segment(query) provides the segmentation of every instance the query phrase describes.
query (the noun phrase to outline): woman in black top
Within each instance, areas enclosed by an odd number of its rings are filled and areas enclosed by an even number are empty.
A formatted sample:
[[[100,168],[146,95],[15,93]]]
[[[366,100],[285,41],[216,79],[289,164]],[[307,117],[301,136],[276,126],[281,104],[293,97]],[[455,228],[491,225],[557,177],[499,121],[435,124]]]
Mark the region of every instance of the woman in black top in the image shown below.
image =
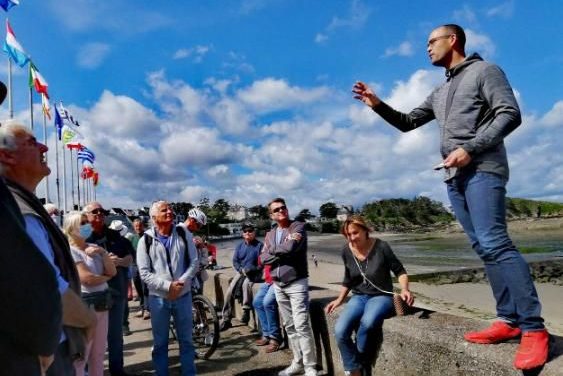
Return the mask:
[[[413,304],[414,298],[408,288],[408,276],[403,266],[394,254],[388,244],[381,239],[369,237],[370,228],[361,216],[353,216],[344,222],[341,231],[349,243],[342,249],[342,256],[345,268],[345,274],[341,291],[338,297],[326,306],[325,311],[329,314],[342,304],[351,289],[353,294],[340,315],[335,326],[335,335],[343,361],[343,365],[347,375],[359,376],[364,365],[364,356],[369,332],[382,326],[384,318],[388,317],[393,308],[393,301],[391,293],[393,287],[390,272],[397,276],[401,289],[401,296],[409,305]],[[352,334],[356,330],[355,344],[352,338]]]

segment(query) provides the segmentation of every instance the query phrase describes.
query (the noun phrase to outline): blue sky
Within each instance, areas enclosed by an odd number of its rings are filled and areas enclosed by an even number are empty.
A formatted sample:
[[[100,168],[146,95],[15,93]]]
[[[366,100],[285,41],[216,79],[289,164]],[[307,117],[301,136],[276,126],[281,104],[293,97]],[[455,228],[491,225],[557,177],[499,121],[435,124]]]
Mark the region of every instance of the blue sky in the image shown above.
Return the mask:
[[[327,200],[358,206],[375,199],[424,195],[446,202],[445,188],[431,167],[439,161],[437,124],[432,123],[414,132],[402,135],[352,98],[350,91],[355,80],[368,81],[385,101],[406,112],[420,103],[444,79],[443,70],[432,67],[426,54],[426,41],[432,28],[452,21],[465,27],[468,37],[467,52],[476,52],[501,66],[514,88],[524,116],[524,124],[506,139],[512,176],[507,190],[510,196],[563,201],[563,157],[561,150],[563,131],[563,44],[559,42],[562,5],[556,2],[504,1],[443,2],[249,0],[245,1],[150,1],[23,0],[7,14],[17,37],[47,81],[52,101],[62,100],[80,121],[85,144],[96,152],[101,181],[97,197],[107,206],[136,207],[158,199],[198,202],[202,196],[248,205],[263,204],[273,197],[284,196],[295,211],[306,207],[315,212]],[[16,67],[14,71],[15,117],[28,123],[26,72]],[[54,143],[49,124],[50,161],[54,161]],[[0,69],[0,78],[7,80],[6,63]],[[6,104],[0,111],[1,118],[8,117]],[[44,137],[36,123],[37,137]],[[36,97],[36,119],[40,100]]]

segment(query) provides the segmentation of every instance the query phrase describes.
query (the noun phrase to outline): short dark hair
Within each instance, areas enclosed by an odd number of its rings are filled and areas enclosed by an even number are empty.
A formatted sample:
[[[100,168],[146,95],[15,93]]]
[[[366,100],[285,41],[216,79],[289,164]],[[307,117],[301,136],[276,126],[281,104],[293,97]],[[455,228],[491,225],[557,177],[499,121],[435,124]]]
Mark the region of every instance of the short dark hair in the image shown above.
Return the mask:
[[[459,45],[460,48],[461,46],[462,51],[465,51],[466,37],[464,30],[462,27],[456,24],[444,24],[446,25],[442,25],[442,27],[447,29],[448,31],[449,32],[456,35],[456,39]]]
[[[284,205],[286,205],[286,203],[284,199],[280,197],[276,198],[275,198],[268,203],[268,208],[270,212],[270,208],[273,203],[280,203]]]

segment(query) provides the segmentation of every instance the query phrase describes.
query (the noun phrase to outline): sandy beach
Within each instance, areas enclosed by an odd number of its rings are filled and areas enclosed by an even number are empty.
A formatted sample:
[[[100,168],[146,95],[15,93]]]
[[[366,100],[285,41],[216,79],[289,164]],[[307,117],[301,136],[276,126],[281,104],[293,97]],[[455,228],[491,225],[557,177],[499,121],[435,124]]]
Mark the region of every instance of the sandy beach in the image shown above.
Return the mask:
[[[415,293],[416,299],[415,305],[421,308],[468,317],[486,320],[495,319],[495,303],[489,285],[485,283],[464,283],[437,285],[416,282],[411,284],[411,290]],[[339,251],[343,244],[343,237],[338,234],[323,234],[309,233],[309,268],[311,284],[332,290],[337,294],[343,274],[343,269],[339,261]],[[561,244],[560,251],[555,253],[552,257],[557,257],[563,250],[563,241],[559,242],[563,237],[563,218],[552,218],[554,219],[514,221],[509,223],[510,231],[517,245],[519,239],[524,239],[530,236],[553,237],[555,244]],[[537,283],[536,287],[542,303],[542,314],[546,322],[547,329],[554,334],[563,335],[563,305],[560,300],[563,295],[563,286],[546,283]],[[216,244],[218,248],[218,264],[227,267],[231,267],[233,247],[241,240],[233,240]],[[403,261],[410,275],[422,272],[426,272],[429,267],[424,260],[420,260],[421,265],[413,264],[413,258],[407,258],[409,262]],[[393,244],[394,249],[407,241],[408,236],[404,234],[375,234]],[[464,242],[464,233],[455,229],[431,235],[438,238],[455,239]],[[456,265],[475,267],[482,263],[474,256],[471,260],[461,259],[468,265]],[[314,252],[319,260],[318,267],[314,266],[311,256]],[[535,259],[533,255],[527,259]]]

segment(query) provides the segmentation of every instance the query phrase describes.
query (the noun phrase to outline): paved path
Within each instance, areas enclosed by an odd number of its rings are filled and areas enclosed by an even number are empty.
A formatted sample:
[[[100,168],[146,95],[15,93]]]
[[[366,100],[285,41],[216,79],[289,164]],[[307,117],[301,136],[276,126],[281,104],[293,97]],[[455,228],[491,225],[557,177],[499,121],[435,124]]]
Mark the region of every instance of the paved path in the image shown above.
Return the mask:
[[[254,346],[254,340],[258,338],[256,332],[251,331],[251,327],[240,325],[237,321],[233,320],[234,327],[225,332],[222,332],[219,347],[209,360],[196,360],[196,364],[198,375],[221,376],[227,375],[238,376],[273,376],[291,362],[291,352],[286,349],[270,354],[263,353],[263,348]],[[125,342],[124,349],[125,372],[141,375],[154,375],[151,359],[152,335],[150,327],[150,321],[135,317],[138,306],[138,302],[130,302],[131,311],[130,316],[130,327],[132,335],[124,337]],[[171,340],[169,349],[170,359],[170,376],[180,375],[180,371],[178,343]],[[106,370],[106,375],[110,374]]]

